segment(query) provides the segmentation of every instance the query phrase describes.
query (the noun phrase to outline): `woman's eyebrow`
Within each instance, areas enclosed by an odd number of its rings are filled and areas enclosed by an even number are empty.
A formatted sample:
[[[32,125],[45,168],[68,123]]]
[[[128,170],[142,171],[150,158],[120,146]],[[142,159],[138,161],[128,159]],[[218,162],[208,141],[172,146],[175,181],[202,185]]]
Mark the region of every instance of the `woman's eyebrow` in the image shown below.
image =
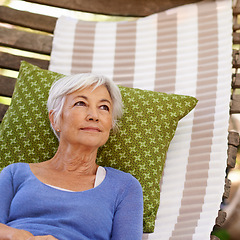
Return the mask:
[[[76,98],[85,98],[83,99],[88,100],[88,97],[84,95],[78,95],[74,97],[74,101]],[[112,102],[110,100],[106,99],[101,99],[100,102],[108,102],[111,106],[112,104]]]
[[[107,99],[101,99],[100,102],[108,102],[111,106],[112,104],[112,102]]]
[[[83,98],[87,100],[88,99],[87,96],[82,95],[78,95],[73,98],[74,99],[79,98]]]

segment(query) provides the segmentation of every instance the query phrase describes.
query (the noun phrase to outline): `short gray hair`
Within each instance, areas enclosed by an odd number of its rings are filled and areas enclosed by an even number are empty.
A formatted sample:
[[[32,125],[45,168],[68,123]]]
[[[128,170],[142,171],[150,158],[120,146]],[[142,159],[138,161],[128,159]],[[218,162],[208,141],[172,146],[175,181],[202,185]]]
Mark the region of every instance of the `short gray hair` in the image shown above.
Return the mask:
[[[117,120],[122,117],[123,111],[123,107],[121,94],[119,89],[117,85],[111,80],[105,76],[91,73],[81,73],[83,74],[78,74],[66,76],[54,82],[51,87],[49,93],[47,104],[48,112],[52,111],[52,114],[54,114],[54,121],[56,124],[59,120],[62,113],[63,108],[65,101],[67,95],[75,91],[89,87],[95,84],[94,89],[102,85],[106,86],[107,89],[113,102],[113,130],[115,131],[117,128]],[[59,140],[59,133],[55,130],[51,124],[53,131]]]

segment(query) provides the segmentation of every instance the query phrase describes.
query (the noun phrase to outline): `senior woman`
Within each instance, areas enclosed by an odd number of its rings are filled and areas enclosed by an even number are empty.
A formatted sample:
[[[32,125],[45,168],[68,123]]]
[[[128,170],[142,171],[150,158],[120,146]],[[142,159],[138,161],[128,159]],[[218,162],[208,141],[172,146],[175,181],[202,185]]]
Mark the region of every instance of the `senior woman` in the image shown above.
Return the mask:
[[[39,163],[16,163],[4,168],[0,175],[0,239],[22,240],[35,239],[83,240],[87,239],[102,240],[142,240],[143,202],[142,190],[138,181],[131,175],[109,167],[102,168],[96,164],[96,160],[98,148],[107,142],[111,130],[117,127],[117,120],[122,114],[122,103],[120,91],[114,82],[103,76],[91,74],[76,74],[78,75],[67,76],[55,82],[51,87],[48,100],[49,117],[52,128],[59,140],[58,150],[52,159]]]

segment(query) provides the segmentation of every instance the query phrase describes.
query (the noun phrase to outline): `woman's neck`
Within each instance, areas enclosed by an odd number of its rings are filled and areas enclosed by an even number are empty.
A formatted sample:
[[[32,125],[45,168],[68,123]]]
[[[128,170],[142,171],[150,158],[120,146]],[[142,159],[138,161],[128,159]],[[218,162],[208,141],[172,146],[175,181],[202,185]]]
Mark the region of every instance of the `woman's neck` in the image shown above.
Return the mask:
[[[72,147],[65,147],[59,146],[57,153],[55,155],[49,162],[50,167],[60,171],[75,173],[78,175],[95,175],[97,170],[98,166],[96,163],[97,149],[95,149],[95,150],[82,147],[83,148],[72,149]]]

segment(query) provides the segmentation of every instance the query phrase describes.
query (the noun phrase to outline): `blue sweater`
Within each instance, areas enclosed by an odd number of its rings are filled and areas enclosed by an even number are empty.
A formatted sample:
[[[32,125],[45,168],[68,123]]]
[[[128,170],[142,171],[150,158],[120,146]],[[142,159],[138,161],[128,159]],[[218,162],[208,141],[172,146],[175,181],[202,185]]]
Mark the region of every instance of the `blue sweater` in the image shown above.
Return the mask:
[[[138,240],[142,239],[143,203],[142,189],[138,181],[131,175],[115,169],[106,167],[106,176],[102,183],[95,188],[86,191],[78,192],[69,192],[55,189],[39,181],[31,171],[29,165],[25,163],[17,163],[8,166],[0,173],[0,222],[12,227],[29,231],[34,235],[51,235],[60,240],[87,240],[91,239],[98,240]]]

